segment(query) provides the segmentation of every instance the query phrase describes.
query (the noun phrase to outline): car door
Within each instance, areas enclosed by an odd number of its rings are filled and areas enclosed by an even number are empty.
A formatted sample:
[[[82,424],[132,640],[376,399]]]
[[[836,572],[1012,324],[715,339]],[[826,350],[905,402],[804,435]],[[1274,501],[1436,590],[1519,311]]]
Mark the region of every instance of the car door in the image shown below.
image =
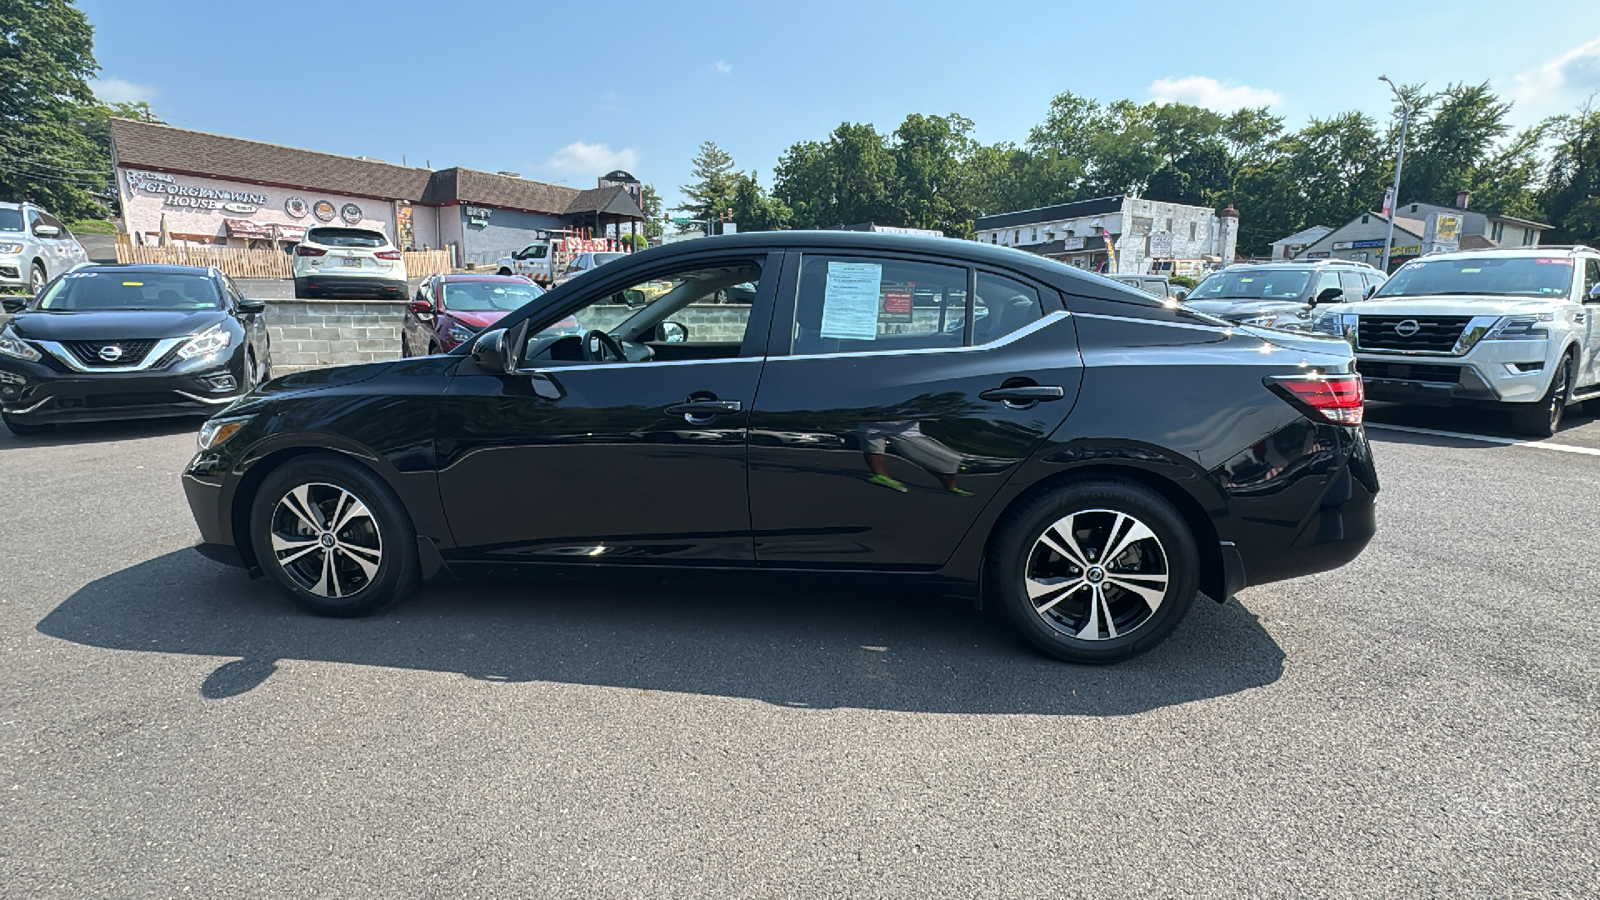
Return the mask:
[[[932,570],[945,563],[975,519],[1017,467],[1065,419],[1077,395],[1082,373],[1071,320],[1062,309],[1059,294],[1015,275],[917,255],[841,253],[794,254],[774,320],[769,358],[750,421],[749,486],[756,555],[760,566]]]
[[[774,286],[781,268],[782,253],[692,253],[650,266],[630,266],[561,302],[507,318],[517,366],[511,374],[487,371],[470,359],[462,361],[442,401],[436,444],[442,496],[457,547],[450,556],[473,561],[750,565],[753,561],[746,478],[746,428],[763,364]],[[696,358],[660,359],[650,346],[670,318],[677,331],[717,339],[723,351]],[[758,289],[741,311],[700,301],[721,288],[748,281]],[[630,305],[622,298],[645,285],[666,286],[645,306]],[[600,336],[622,348],[629,361],[617,361]],[[574,317],[584,333],[573,334]]]
[[[66,247],[71,241],[63,224],[48,213],[39,212],[35,226],[35,236],[42,244],[47,260],[48,273],[52,278],[70,269],[76,261]],[[56,229],[56,235],[48,237],[39,235],[37,230],[40,225]]]
[[[1585,348],[1588,360],[1580,364],[1579,385],[1592,386],[1600,382],[1600,301],[1590,300],[1590,293],[1600,282],[1600,258],[1582,259],[1583,273],[1579,302],[1584,304],[1582,310],[1584,327],[1586,331]]]

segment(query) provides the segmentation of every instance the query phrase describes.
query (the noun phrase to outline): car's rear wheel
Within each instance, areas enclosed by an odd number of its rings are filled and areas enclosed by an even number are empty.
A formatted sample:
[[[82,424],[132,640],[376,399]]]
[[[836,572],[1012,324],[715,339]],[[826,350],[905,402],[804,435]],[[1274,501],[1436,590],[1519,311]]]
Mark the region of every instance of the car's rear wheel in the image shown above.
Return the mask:
[[[48,281],[47,273],[41,262],[33,261],[30,272],[30,286],[32,295],[36,297],[41,293]]]
[[[50,424],[38,424],[24,423],[9,415],[0,413],[0,419],[9,430],[17,437],[28,437],[40,435],[49,432],[54,426]]]
[[[439,355],[443,352],[439,344],[435,341],[431,341],[429,345],[427,355]]]
[[[501,276],[509,276],[513,274],[511,269],[502,267],[498,270],[497,274]]]
[[[414,528],[401,502],[381,480],[364,468],[333,456],[316,455],[294,459],[268,475],[254,498],[250,515],[252,544],[258,565],[305,609],[318,615],[348,617],[371,614],[403,598],[419,581]]]
[[[988,587],[1019,633],[1044,652],[1070,662],[1096,664],[1115,662],[1148,650],[1166,638],[1191,606],[1198,587],[1199,563],[1195,539],[1180,514],[1164,498],[1141,484],[1114,478],[1067,483],[1037,495],[1009,513],[997,529],[991,546]]]
[[[1551,437],[1558,431],[1567,405],[1570,400],[1572,381],[1573,357],[1569,354],[1564,356],[1553,377],[1546,393],[1541,400],[1513,413],[1513,424],[1516,430],[1527,435],[1540,438]]]

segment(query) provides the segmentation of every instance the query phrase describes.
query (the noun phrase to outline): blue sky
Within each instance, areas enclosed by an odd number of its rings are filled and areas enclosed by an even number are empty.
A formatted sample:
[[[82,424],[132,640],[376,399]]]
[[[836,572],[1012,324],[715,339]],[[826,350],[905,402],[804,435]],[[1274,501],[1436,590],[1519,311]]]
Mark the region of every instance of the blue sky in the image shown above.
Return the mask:
[[[960,113],[974,120],[981,141],[1023,141],[1054,95],[1065,90],[1099,99],[1182,100],[1221,109],[1266,103],[1296,128],[1308,118],[1354,109],[1386,117],[1390,97],[1376,76],[1387,73],[1398,82],[1490,81],[1515,101],[1518,124],[1570,109],[1600,89],[1600,1],[1562,0],[1524,5],[1454,0],[1448,4],[1121,3],[873,2],[736,3],[358,2],[351,0],[203,3],[180,0],[78,0],[96,29],[95,51],[103,69],[97,91],[105,99],[145,99],[173,125],[330,152],[497,171],[585,187],[610,168],[627,168],[674,202],[700,141],[714,140],[767,185],[778,157],[792,142],[823,137],[843,120],[869,122],[888,132],[909,113]]]

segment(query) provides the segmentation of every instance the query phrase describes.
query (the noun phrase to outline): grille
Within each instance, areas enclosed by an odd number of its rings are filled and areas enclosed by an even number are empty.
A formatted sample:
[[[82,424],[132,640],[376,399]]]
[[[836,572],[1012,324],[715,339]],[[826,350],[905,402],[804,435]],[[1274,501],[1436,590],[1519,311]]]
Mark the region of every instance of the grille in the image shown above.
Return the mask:
[[[1358,349],[1441,352],[1451,353],[1470,320],[1471,316],[1393,316],[1361,315],[1358,326]],[[1396,329],[1401,323],[1416,323],[1417,331],[1404,336]]]
[[[1357,370],[1364,376],[1380,379],[1391,379],[1444,384],[1459,384],[1461,367],[1444,365],[1394,363],[1364,361],[1359,361]]]
[[[114,340],[112,341],[69,341],[63,343],[79,362],[88,367],[122,367],[138,365],[156,344],[156,340]],[[101,351],[107,346],[115,346],[121,349],[121,354],[117,359],[109,361],[100,356]]]

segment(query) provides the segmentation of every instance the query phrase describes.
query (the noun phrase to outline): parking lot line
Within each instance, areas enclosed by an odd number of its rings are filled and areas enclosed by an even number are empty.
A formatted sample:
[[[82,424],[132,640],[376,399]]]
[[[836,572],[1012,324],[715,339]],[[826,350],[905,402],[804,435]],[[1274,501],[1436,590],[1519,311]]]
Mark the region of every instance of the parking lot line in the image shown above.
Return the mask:
[[[1542,440],[1528,440],[1433,429],[1410,426],[1375,423],[1367,423],[1367,429],[1383,429],[1442,437],[1512,446],[1522,446],[1585,455],[1600,456],[1600,449],[1558,443]]]

